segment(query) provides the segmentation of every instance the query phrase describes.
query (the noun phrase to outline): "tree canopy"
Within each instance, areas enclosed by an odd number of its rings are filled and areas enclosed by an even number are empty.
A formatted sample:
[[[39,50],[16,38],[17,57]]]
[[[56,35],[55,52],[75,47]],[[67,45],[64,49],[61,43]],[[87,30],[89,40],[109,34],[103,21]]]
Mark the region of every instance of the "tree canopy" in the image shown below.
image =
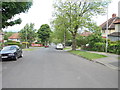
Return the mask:
[[[20,33],[21,41],[32,43],[36,38],[37,34],[36,36],[36,29],[34,29],[34,24],[32,23],[28,24],[26,24],[23,29],[21,29],[19,33]]]
[[[23,21],[19,18],[15,20],[10,20],[17,14],[24,13],[28,11],[32,4],[32,2],[4,2],[0,3],[2,4],[2,28],[4,28],[8,26],[12,26],[16,24],[19,24]]]
[[[79,28],[83,27],[88,28],[90,27],[88,26],[92,23],[92,19],[91,18],[96,15],[100,14],[104,14],[105,13],[108,2],[109,1],[101,1],[101,2],[97,0],[93,2],[87,2],[79,0],[76,1],[72,0],[67,0],[61,1],[63,0],[58,0],[58,2],[56,1],[54,5],[55,11],[53,17],[54,15],[54,20],[57,21],[55,20],[62,17],[62,19],[60,19],[63,24],[64,22],[67,28],[67,31],[68,29],[70,33],[71,31],[72,39],[72,49],[75,50],[76,48],[76,36]],[[54,23],[54,27],[55,25],[56,24],[58,23]]]
[[[41,25],[41,26],[38,30],[37,35],[38,33],[38,38],[42,40],[40,41],[44,44],[47,44],[49,40],[51,32],[51,30],[48,24],[45,24]]]

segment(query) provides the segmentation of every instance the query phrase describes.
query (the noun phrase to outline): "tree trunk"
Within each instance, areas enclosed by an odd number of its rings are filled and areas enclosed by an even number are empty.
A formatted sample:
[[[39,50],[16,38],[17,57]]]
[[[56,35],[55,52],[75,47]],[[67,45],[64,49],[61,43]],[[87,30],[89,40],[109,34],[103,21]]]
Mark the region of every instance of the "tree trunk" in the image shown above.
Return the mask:
[[[72,50],[76,50],[76,35],[73,35],[72,40]]]

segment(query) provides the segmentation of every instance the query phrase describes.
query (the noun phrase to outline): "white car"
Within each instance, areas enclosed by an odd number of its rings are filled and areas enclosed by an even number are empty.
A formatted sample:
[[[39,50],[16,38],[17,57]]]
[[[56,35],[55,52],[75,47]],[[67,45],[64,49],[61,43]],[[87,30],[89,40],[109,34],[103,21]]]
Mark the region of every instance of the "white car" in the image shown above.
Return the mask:
[[[63,46],[60,42],[58,45],[57,43],[56,49],[59,50],[63,50]]]

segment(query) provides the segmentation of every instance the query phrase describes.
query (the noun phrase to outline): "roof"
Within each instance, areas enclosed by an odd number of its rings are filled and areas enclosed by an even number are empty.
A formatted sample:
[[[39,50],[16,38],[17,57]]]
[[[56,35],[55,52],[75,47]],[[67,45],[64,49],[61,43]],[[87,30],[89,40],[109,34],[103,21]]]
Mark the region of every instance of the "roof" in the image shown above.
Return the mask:
[[[86,31],[81,34],[79,35],[84,36],[88,36],[92,34],[91,32],[87,31]]]
[[[119,18],[113,23],[116,24],[120,24],[120,18]]]
[[[114,32],[108,35],[109,36],[120,37],[120,32]]]
[[[115,24],[113,23],[116,23],[119,18],[120,17],[116,17],[116,14],[112,14],[112,19],[111,17],[108,21],[108,30],[114,30],[115,28]],[[106,20],[105,22],[100,25],[100,27],[103,29],[101,30],[106,30],[107,22]]]
[[[13,34],[8,38],[11,39],[20,39],[19,33],[15,33]]]

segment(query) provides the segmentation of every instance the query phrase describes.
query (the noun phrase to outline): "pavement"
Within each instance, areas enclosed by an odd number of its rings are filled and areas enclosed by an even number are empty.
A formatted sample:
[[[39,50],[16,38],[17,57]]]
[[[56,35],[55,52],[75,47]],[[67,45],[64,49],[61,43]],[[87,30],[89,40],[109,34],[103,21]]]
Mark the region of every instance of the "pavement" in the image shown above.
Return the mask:
[[[87,51],[88,52],[95,53],[103,55],[106,55],[107,57],[97,59],[93,60],[98,63],[102,64],[108,67],[116,70],[120,70],[120,65],[119,67],[120,63],[118,57],[120,57],[120,55],[114,54],[103,52]]]
[[[89,51],[87,51],[87,52],[99,54],[108,56],[106,57],[105,57],[93,60],[95,62],[103,65],[108,67],[112,69],[119,70],[120,70],[120,62],[118,58],[119,56],[120,58],[120,55],[114,54],[103,52]],[[66,51],[70,51],[68,50],[63,50]],[[78,49],[76,50],[80,50],[82,49]],[[87,50],[83,50],[81,51],[85,51]]]

